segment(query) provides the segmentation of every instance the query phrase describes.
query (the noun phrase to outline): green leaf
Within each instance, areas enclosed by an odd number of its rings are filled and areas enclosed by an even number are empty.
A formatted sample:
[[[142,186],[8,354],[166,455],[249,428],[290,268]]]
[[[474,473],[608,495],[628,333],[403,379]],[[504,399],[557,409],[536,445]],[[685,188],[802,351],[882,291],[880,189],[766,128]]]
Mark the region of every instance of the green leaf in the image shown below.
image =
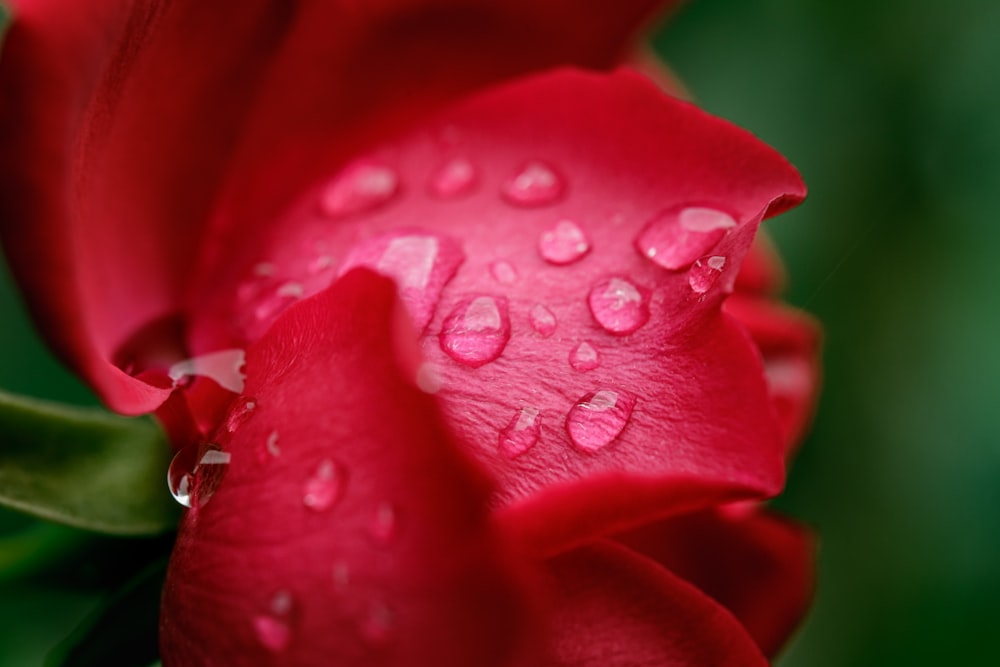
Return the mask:
[[[0,504],[53,521],[93,531],[119,535],[154,535],[175,529],[180,510],[167,491],[165,481],[171,455],[170,448],[160,428],[149,420],[118,417],[98,410],[74,408],[13,396],[0,391]]]
[[[109,665],[124,667],[148,667],[158,661],[158,645],[159,603],[167,566],[167,560],[161,560],[150,565],[110,598],[106,604],[77,628],[72,634],[49,654],[45,667],[102,667]]]

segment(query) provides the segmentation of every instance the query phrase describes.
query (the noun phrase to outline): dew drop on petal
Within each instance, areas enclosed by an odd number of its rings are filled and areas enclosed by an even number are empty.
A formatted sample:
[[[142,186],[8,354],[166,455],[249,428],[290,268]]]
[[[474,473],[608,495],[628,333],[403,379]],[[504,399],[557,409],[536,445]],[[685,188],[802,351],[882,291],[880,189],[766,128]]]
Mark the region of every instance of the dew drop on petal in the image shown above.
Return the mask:
[[[369,533],[374,541],[379,544],[385,546],[393,542],[396,537],[398,530],[398,517],[396,509],[391,503],[385,502],[380,502],[373,513],[369,527]]]
[[[529,313],[529,320],[531,325],[535,332],[545,338],[551,337],[557,328],[557,320],[555,314],[548,308],[542,304],[536,304]]]
[[[600,366],[600,356],[598,351],[593,345],[586,341],[583,341],[573,348],[570,354],[569,363],[573,369],[580,372],[584,372],[596,369]]]
[[[273,457],[278,457],[282,453],[278,444],[279,435],[277,430],[274,430],[269,433],[265,442],[265,449],[268,454]]]
[[[241,397],[234,405],[227,417],[226,422],[226,430],[230,433],[234,433],[255,414],[257,403],[255,399],[248,397]]]
[[[337,218],[373,210],[385,204],[395,196],[399,188],[399,180],[395,171],[386,165],[371,161],[361,161],[347,167],[328,183],[321,196],[320,205],[323,212],[330,217]]]
[[[174,456],[168,470],[168,487],[174,499],[183,506],[190,508],[192,504],[191,496],[194,483],[194,469],[197,463],[199,445],[195,444],[186,447],[178,451]]]
[[[417,369],[415,381],[418,388],[425,393],[433,395],[440,391],[443,385],[443,380],[441,376],[440,370],[437,365],[430,362],[424,362]]]
[[[309,509],[319,512],[330,509],[341,497],[343,493],[345,480],[345,471],[331,459],[324,459],[306,482],[304,490],[303,503]]]
[[[647,223],[636,238],[636,248],[640,253],[661,267],[671,270],[678,270],[688,267],[696,260],[709,252],[737,223],[729,214],[715,209],[703,207],[685,207],[677,209],[671,209],[658,215]]]
[[[510,422],[500,431],[498,445],[500,453],[509,458],[515,458],[530,450],[538,442],[540,434],[540,414],[538,409],[531,407],[523,407],[512,418]]]
[[[503,351],[510,337],[511,329],[507,301],[504,297],[476,296],[463,299],[452,311],[445,320],[440,338],[440,345],[443,351],[456,361],[475,369],[498,358]]]
[[[689,285],[693,292],[700,294],[705,294],[714,286],[722,272],[727,259],[723,256],[712,256],[697,260],[689,271],[688,279]]]
[[[192,358],[173,364],[168,371],[168,375],[176,387],[194,376],[205,377],[213,380],[221,387],[234,393],[242,392],[245,381],[245,352],[241,349],[226,349]]]
[[[517,281],[518,275],[516,268],[510,262],[503,260],[498,260],[490,264],[489,270],[491,275],[495,281],[501,284],[511,284]]]
[[[477,175],[475,167],[467,158],[456,157],[443,164],[433,175],[430,182],[430,191],[432,195],[442,199],[449,199],[459,197],[467,194],[474,190],[477,180]]]
[[[310,275],[315,276],[320,274],[333,268],[334,259],[329,255],[323,254],[312,259],[307,266],[307,270]]]
[[[615,440],[624,429],[629,420],[636,402],[636,395],[621,390],[601,389],[581,398],[568,414],[566,421],[567,432],[575,446],[584,451],[595,452],[603,448]]]
[[[254,617],[252,621],[254,632],[257,639],[263,647],[273,652],[282,652],[289,646],[291,638],[291,615],[293,600],[291,593],[286,590],[276,592],[270,601],[267,611]]]
[[[630,334],[642,327],[649,320],[649,295],[648,291],[621,277],[612,277],[596,284],[589,293],[588,306],[595,321],[611,334],[622,335]]]
[[[519,206],[528,207],[543,206],[553,203],[562,196],[565,186],[562,178],[551,166],[539,161],[532,161],[524,165],[515,176],[505,183],[502,190],[503,197],[510,203]]]
[[[362,637],[367,643],[374,645],[383,645],[391,640],[395,621],[394,614],[384,603],[376,602],[370,605],[360,623],[359,630]]]
[[[231,460],[231,455],[213,443],[191,444],[176,453],[168,469],[168,487],[175,500],[184,507],[195,508],[203,506],[208,502],[219,486]]]
[[[568,219],[562,219],[544,231],[539,237],[538,246],[539,253],[544,260],[555,265],[565,265],[573,263],[584,257],[589,251],[591,247],[590,242],[583,231],[576,222]]]

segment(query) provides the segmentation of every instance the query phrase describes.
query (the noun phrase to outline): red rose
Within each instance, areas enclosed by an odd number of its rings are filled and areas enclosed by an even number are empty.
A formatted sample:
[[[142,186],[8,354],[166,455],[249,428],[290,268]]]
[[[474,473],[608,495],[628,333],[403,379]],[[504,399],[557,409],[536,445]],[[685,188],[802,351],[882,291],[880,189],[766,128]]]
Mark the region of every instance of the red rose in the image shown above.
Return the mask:
[[[752,136],[665,95],[635,72],[599,74],[563,69],[498,85],[501,80],[558,64],[607,67],[653,3],[636,1],[586,10],[565,2],[243,3],[236,14],[205,3],[51,2],[18,2],[0,70],[3,242],[39,322],[54,346],[114,409],[130,414],[155,410],[179,449],[172,489],[188,503],[164,590],[160,647],[165,664],[452,665],[764,664],[789,633],[808,598],[810,541],[799,529],[739,501],[772,497],[783,485],[785,458],[808,421],[817,382],[815,325],[771,300],[779,281],[765,248],[751,245],[760,221],[799,202],[805,191],[794,168]]]

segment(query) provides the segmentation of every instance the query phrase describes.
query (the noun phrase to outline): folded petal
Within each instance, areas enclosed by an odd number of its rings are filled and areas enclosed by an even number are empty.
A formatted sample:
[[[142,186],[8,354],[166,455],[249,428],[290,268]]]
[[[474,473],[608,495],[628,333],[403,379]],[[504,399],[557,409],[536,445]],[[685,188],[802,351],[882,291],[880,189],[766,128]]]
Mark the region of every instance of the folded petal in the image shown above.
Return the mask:
[[[181,524],[164,591],[160,650],[166,665],[439,665],[509,665],[523,646],[525,628],[533,625],[505,547],[493,530],[486,506],[490,484],[454,448],[432,399],[411,384],[397,361],[413,339],[389,281],[361,269],[347,275],[327,291],[293,308],[247,355],[247,389],[213,439],[187,460],[197,464],[174,486],[192,503]]]
[[[577,550],[550,560],[547,565],[559,595],[559,607],[552,617],[552,658],[546,664],[569,667],[602,667],[617,665],[636,667],[689,666],[766,667],[767,662],[751,638],[730,613],[695,588],[652,561],[616,545],[603,544]]]
[[[738,618],[766,655],[774,657],[801,620],[812,598],[814,583],[815,544],[809,532],[799,525],[765,510],[738,506],[676,517],[665,521],[654,523],[618,537],[619,542],[663,565],[675,574],[693,584],[723,605]]]

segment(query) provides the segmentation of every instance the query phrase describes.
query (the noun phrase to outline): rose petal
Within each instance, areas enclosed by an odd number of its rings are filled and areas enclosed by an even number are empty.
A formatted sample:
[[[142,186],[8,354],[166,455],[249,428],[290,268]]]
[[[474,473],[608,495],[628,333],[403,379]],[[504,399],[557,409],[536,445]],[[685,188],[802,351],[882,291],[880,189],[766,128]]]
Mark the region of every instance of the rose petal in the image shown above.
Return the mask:
[[[741,622],[766,655],[774,656],[801,620],[812,598],[814,583],[815,546],[811,535],[802,527],[767,511],[732,507],[732,511],[709,511],[681,516],[646,526],[615,538],[632,549],[659,562],[674,573],[692,583],[730,610]]]
[[[521,646],[522,632],[531,622],[505,550],[493,531],[485,504],[490,484],[455,451],[431,399],[413,386],[396,365],[398,303],[391,282],[360,269],[347,275],[327,291],[295,307],[248,353],[246,392],[254,398],[251,413],[240,400],[214,439],[230,462],[209,499],[185,513],[164,591],[160,647],[165,665],[455,665],[508,665]]]
[[[764,295],[780,293],[785,286],[786,278],[784,266],[768,234],[762,231],[757,236],[742,264],[736,280],[735,289],[739,292],[759,293]]]
[[[546,664],[570,667],[604,667],[610,665],[633,665],[637,667],[672,665],[766,666],[767,662],[746,632],[732,615],[698,590],[651,561],[616,545],[602,544],[565,554],[548,562],[548,568],[560,595],[559,607],[553,615],[553,657]]]

